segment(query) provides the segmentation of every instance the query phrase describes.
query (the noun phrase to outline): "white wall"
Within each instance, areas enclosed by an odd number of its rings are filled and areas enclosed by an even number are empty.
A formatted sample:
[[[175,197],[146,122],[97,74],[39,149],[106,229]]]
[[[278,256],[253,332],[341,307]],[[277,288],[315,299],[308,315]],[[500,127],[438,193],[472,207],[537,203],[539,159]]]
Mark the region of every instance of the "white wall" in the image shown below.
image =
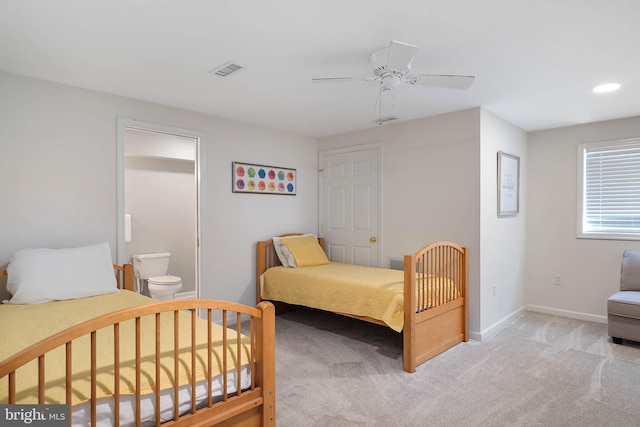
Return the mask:
[[[483,109],[481,118],[481,217],[480,248],[480,302],[481,312],[480,335],[473,338],[482,339],[497,331],[502,324],[525,308],[525,262],[527,203],[527,136],[525,132]],[[513,217],[497,217],[497,154],[500,151],[520,157],[520,181],[519,214]]]
[[[625,119],[608,121],[534,132],[528,134],[528,183],[526,301],[531,309],[572,317],[602,322],[606,321],[606,299],[619,288],[621,253],[626,249],[640,250],[640,241],[577,239],[577,146],[582,143],[630,138],[640,136],[640,117]],[[553,285],[555,273],[561,275],[561,286]]]
[[[414,252],[426,244],[441,240],[449,240],[469,248],[469,309],[470,331],[480,331],[479,287],[480,251],[480,108],[467,110],[408,122],[381,126],[376,128],[329,137],[320,140],[320,150],[380,142],[382,146],[383,211],[382,226],[383,234],[381,242],[385,259],[391,257],[398,258]]]
[[[115,261],[117,220],[116,215],[116,119],[120,117],[199,131],[206,135],[206,180],[203,184],[204,196],[202,242],[202,296],[255,305],[255,241],[288,231],[317,231],[317,143],[314,139],[145,102],[4,73],[0,73],[0,180],[3,184],[3,199],[0,205],[0,265],[6,264],[13,252],[28,247],[63,247],[109,241]],[[294,197],[247,194],[232,194],[231,189],[231,161],[253,162],[297,168],[298,194]]]

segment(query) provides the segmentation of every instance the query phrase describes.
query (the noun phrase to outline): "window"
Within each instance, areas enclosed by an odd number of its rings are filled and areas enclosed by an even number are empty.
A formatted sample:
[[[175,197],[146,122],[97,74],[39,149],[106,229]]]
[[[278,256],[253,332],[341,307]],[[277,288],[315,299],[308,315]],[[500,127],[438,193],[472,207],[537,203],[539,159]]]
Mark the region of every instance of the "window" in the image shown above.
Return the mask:
[[[578,147],[578,237],[591,238],[640,240],[640,138],[634,139],[599,143],[583,144]]]

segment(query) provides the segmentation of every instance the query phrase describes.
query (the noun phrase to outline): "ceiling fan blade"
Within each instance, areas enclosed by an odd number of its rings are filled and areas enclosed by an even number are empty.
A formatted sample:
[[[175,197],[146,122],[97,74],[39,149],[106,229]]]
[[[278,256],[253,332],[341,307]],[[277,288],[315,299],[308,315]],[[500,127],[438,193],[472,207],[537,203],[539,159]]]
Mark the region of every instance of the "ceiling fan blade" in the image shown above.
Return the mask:
[[[316,78],[312,79],[312,83],[330,83],[342,82],[365,81],[374,81],[377,79],[373,77],[339,77],[335,78]]]
[[[406,69],[410,68],[412,62],[418,49],[416,46],[396,41],[390,41],[387,64],[387,69],[399,72],[402,72]]]
[[[418,74],[416,75],[407,76],[406,80],[408,84],[431,86],[451,89],[464,90],[468,89],[475,79],[475,76],[451,75]]]

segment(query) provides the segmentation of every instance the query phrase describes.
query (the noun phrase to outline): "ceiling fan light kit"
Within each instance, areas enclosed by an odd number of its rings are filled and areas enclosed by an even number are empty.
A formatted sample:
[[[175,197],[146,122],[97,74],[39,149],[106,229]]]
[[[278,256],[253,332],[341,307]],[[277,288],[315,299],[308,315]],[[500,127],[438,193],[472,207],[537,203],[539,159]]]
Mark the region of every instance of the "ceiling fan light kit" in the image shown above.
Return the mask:
[[[381,83],[382,90],[390,90],[394,89],[400,85],[402,80],[400,75],[391,73],[386,75],[382,77],[381,81],[380,85]]]
[[[389,46],[378,50],[372,53],[369,58],[373,69],[373,76],[361,77],[348,77],[316,78],[312,79],[312,83],[324,83],[360,81],[371,81],[379,83],[381,92],[392,90],[403,84],[428,86],[459,90],[467,90],[474,81],[475,76],[447,74],[410,74],[411,66],[418,49],[416,46],[398,41],[391,41]],[[375,122],[381,125],[385,120],[380,116]]]

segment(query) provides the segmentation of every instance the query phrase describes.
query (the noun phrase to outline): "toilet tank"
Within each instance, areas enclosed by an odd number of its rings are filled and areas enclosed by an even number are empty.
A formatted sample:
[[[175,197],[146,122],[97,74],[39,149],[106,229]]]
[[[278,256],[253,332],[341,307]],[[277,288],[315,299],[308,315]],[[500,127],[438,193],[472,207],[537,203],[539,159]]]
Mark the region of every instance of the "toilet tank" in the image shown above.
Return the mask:
[[[150,253],[148,254],[136,254],[132,256],[135,276],[140,279],[146,280],[150,277],[161,276],[165,276],[168,272],[170,253]]]

